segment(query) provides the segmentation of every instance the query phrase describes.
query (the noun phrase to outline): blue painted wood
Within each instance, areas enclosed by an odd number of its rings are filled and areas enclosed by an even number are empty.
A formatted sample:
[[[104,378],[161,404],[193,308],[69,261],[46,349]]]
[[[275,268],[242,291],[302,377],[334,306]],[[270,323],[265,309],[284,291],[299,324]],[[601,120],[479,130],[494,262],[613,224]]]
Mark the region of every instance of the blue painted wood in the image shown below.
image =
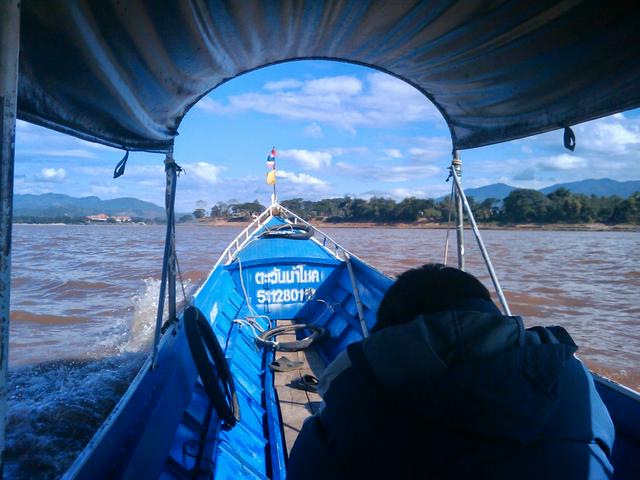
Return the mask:
[[[176,428],[192,394],[197,375],[194,364],[191,360],[185,338],[180,328],[172,327],[168,331],[158,358],[158,369],[151,371],[149,360],[144,366],[121,401],[117,405],[107,421],[96,434],[90,443],[65,476],[69,478],[91,479],[107,477],[120,478],[129,478],[136,472],[140,465],[147,463],[151,442],[155,445],[154,456],[166,456]],[[162,463],[156,462],[149,465],[147,472],[157,477],[162,467]],[[160,437],[156,443],[156,436]]]
[[[616,438],[614,443],[612,464],[614,465],[614,479],[625,479],[638,478],[640,470],[640,394],[596,375],[595,384],[598,392],[606,405],[613,420],[616,431]]]
[[[234,261],[213,271],[192,300],[210,322],[224,350],[235,381],[241,416],[238,425],[230,431],[220,431],[218,417],[199,379],[188,348],[181,322],[169,328],[161,343],[158,371],[143,369],[108,421],[69,473],[67,477],[94,478],[108,476],[118,478],[180,478],[208,477],[212,471],[216,479],[284,479],[286,475],[286,451],[273,375],[265,366],[274,358],[273,352],[265,352],[256,346],[254,330],[246,322],[254,322],[260,330],[267,329],[274,319],[292,319],[325,327],[330,336],[316,348],[324,362],[330,362],[351,343],[361,340],[362,334],[350,277],[346,265],[313,240],[263,239],[255,237],[237,255]],[[633,478],[640,469],[640,396],[626,395],[606,382],[597,382],[598,388],[613,417],[618,433],[614,450],[616,478]],[[392,280],[352,255],[351,261],[368,328],[375,324],[377,308]],[[283,220],[273,219],[270,226],[280,224]]]

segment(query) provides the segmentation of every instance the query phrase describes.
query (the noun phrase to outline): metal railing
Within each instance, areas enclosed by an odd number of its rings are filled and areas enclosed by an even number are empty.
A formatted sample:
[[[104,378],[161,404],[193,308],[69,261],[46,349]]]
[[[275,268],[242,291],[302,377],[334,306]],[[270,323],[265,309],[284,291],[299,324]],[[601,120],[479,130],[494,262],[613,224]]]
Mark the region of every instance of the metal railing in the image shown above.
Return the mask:
[[[227,264],[231,262],[242,248],[252,239],[254,234],[258,230],[273,217],[274,210],[280,206],[276,202],[267,208],[236,236],[224,250],[214,265],[206,279],[196,291],[194,295],[198,294],[220,264],[224,262]]]
[[[314,237],[311,239],[314,240],[326,250],[340,260],[345,260],[339,257],[339,252],[341,251],[351,256],[355,256],[331,237],[327,234],[286,208],[281,205],[277,204],[278,208],[289,216],[293,218],[294,224],[301,223],[311,228],[314,233],[318,235],[319,239]]]

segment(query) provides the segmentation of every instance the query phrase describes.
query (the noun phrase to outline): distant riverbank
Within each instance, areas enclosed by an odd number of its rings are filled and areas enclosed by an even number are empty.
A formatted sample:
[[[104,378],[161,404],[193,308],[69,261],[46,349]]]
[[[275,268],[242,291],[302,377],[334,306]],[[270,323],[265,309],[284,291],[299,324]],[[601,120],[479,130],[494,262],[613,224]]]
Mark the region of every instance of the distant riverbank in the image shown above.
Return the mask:
[[[531,223],[523,224],[502,224],[493,222],[479,224],[479,228],[483,230],[533,230],[556,231],[611,231],[640,232],[640,225],[628,224],[615,224],[611,225],[600,223],[566,224],[535,224]],[[313,221],[309,222],[320,229],[327,228],[386,228],[409,229],[446,229],[448,225],[444,223],[422,222],[405,223],[401,222],[387,222],[383,223],[369,222],[333,222]],[[245,228],[250,222],[229,221],[218,219],[201,219],[197,223],[201,225],[214,226],[236,227]],[[471,227],[469,223],[465,221],[465,229],[470,229]],[[456,228],[453,222],[449,228]]]

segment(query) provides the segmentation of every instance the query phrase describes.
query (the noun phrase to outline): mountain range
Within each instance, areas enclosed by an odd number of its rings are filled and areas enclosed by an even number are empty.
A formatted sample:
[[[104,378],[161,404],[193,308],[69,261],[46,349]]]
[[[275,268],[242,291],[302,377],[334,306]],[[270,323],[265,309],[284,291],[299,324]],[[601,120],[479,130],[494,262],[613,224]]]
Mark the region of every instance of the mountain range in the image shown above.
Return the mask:
[[[111,216],[119,215],[150,219],[165,216],[165,209],[153,203],[129,197],[103,200],[95,196],[77,198],[62,194],[47,193],[38,195],[30,194],[14,194],[14,217],[58,217],[62,216],[79,217],[103,213]]]
[[[164,218],[165,212],[163,208],[153,203],[130,197],[102,200],[95,196],[79,198],[69,196],[64,194],[48,193],[39,195],[29,194],[14,194],[14,217],[58,217],[67,215],[71,217],[80,217],[104,213],[108,215],[124,215],[147,219]],[[556,184],[540,189],[542,193],[547,194],[560,188],[565,188],[572,192],[589,195],[606,196],[616,195],[625,198],[640,190],[640,181],[629,181],[621,182],[606,178],[602,179],[591,179],[574,182]],[[466,197],[473,197],[476,202],[480,202],[488,198],[504,199],[509,193],[518,188],[502,183],[497,183],[481,187],[465,189]]]
[[[621,182],[606,178],[602,179],[589,179],[580,181],[564,183],[558,183],[538,190],[545,195],[561,188],[565,188],[573,193],[589,195],[593,194],[597,196],[608,196],[617,195],[625,199],[640,190],[640,181],[627,181]],[[507,197],[510,192],[519,188],[502,183],[496,183],[477,188],[473,188],[465,189],[465,194],[469,197],[473,197],[476,202],[481,202],[486,199],[491,198],[495,198],[501,200]]]

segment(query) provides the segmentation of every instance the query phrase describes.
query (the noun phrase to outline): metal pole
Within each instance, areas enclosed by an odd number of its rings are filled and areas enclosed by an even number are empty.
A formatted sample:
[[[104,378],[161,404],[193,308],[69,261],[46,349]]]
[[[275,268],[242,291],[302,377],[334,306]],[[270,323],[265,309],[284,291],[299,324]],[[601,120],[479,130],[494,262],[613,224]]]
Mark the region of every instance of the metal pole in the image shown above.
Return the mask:
[[[175,190],[176,192],[177,168],[178,168],[173,159],[173,150],[171,149],[167,154],[165,159],[166,187],[165,201],[166,205],[167,223],[164,253],[160,287],[152,356],[152,369],[157,367],[158,348],[162,327],[164,311],[164,306],[167,283],[171,283],[169,271],[174,269],[173,282],[173,289],[169,286],[169,320],[175,319],[175,263],[172,268],[170,263],[175,262],[175,253],[173,250],[173,235],[175,231],[174,218]],[[173,290],[173,297],[170,296]],[[173,310],[173,316],[170,315]]]
[[[457,221],[456,226],[457,242],[458,264],[458,268],[464,271],[465,269],[464,233],[463,216],[463,206],[461,196],[458,194],[459,188],[456,192],[456,217]],[[462,173],[462,162],[458,150],[455,150],[453,155],[452,166],[452,170],[454,170],[458,178],[458,183]]]
[[[15,132],[17,105],[18,69],[20,29],[20,17],[19,0],[1,0],[0,5],[0,343],[0,478],[4,464],[5,435],[7,403],[7,384],[9,341],[10,307],[11,250],[15,145]]]
[[[474,217],[467,199],[462,188],[460,180],[456,170],[453,166],[451,169],[458,196],[464,204],[465,209],[467,213],[475,236],[482,255],[488,270],[495,289],[501,304],[506,315],[511,315],[509,307],[486,249],[478,228]]]
[[[350,255],[345,250],[344,254],[345,260],[350,278],[354,297],[356,303],[357,311],[363,335],[364,338],[368,337],[369,333],[364,314],[363,304],[362,303],[357,284],[357,280],[355,276],[351,262]]]
[[[175,211],[174,211],[177,177],[173,155],[172,149],[165,159],[165,169],[171,169],[172,172],[168,179],[171,183],[171,188],[166,191],[172,193],[165,199],[165,203],[167,214],[168,227],[172,230],[170,236],[171,240],[171,246],[168,265],[168,309],[169,321],[174,321],[176,318],[176,262],[175,227]]]

